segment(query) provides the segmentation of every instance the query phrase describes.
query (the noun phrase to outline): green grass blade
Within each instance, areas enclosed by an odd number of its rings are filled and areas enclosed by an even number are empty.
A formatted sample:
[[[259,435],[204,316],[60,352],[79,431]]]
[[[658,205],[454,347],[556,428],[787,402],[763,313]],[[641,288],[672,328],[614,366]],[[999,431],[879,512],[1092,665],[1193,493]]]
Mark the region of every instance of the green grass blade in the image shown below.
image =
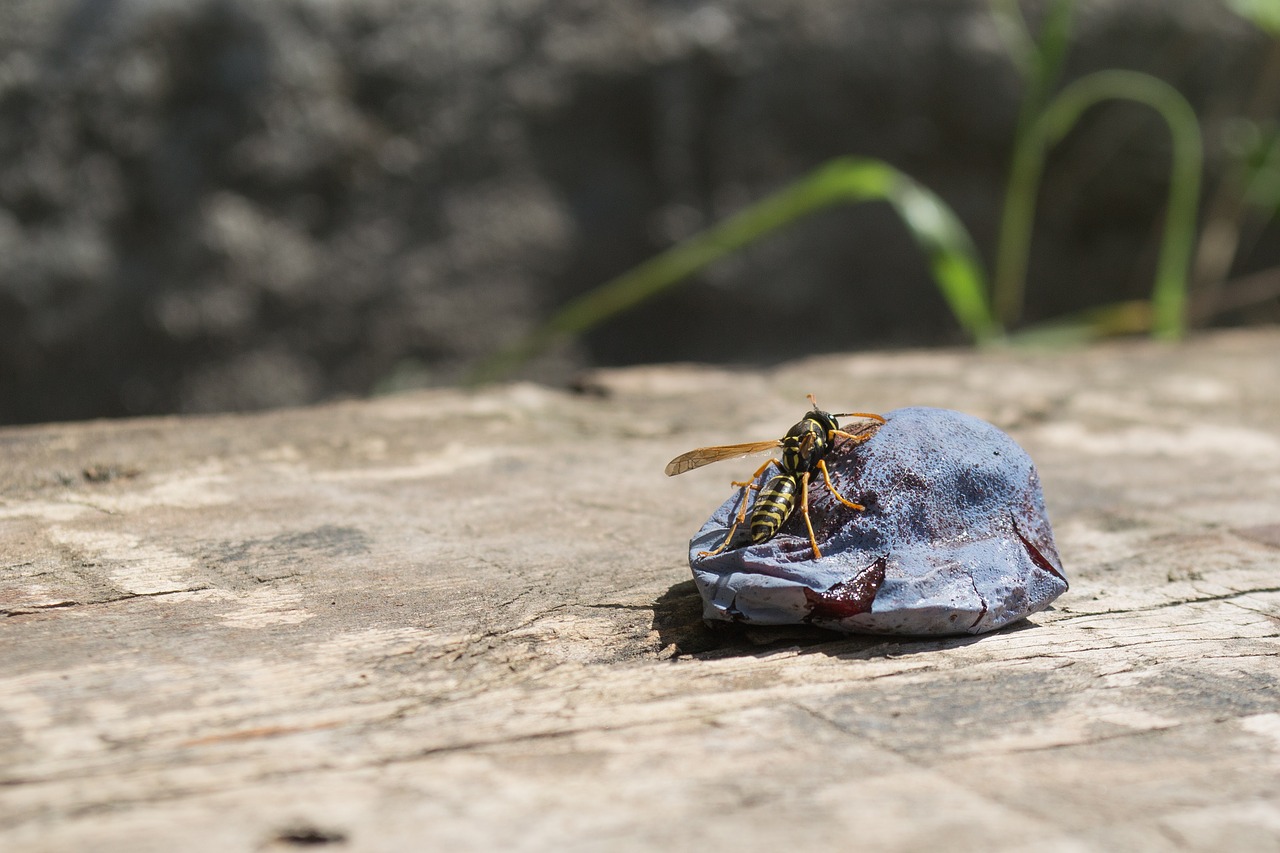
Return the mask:
[[[584,332],[666,290],[715,261],[803,217],[836,204],[888,201],[899,214],[928,259],[940,291],[961,325],[974,341],[986,341],[999,332],[988,306],[986,279],[971,239],[959,221],[940,199],[888,164],[870,159],[838,158],[721,223],[681,243],[566,304],[542,326],[523,339],[482,363],[468,378],[474,383],[499,379],[550,346]]]
[[[1020,330],[1010,335],[1007,342],[1020,347],[1051,348],[1084,344],[1104,338],[1145,333],[1151,331],[1152,319],[1150,300],[1137,300],[1094,307]]]
[[[1002,242],[998,258],[994,300],[1000,317],[1007,322],[1021,311],[1035,202],[1048,148],[1066,135],[1086,109],[1106,100],[1129,100],[1154,108],[1168,126],[1172,141],[1170,191],[1152,299],[1152,333],[1159,338],[1178,338],[1185,332],[1188,268],[1194,240],[1202,161],[1200,127],[1193,109],[1182,95],[1166,82],[1142,72],[1111,70],[1087,75],[1064,88],[1048,105],[1023,144],[1016,148],[1010,184],[1012,194],[1006,201]]]
[[[1276,0],[1228,0],[1228,6],[1238,14],[1250,20],[1261,29],[1274,36],[1280,36],[1280,2]]]
[[[1055,0],[1049,10],[1037,44],[1037,76],[1038,96],[1034,104],[1037,110],[1043,104],[1060,77],[1069,45],[1073,22],[1076,0]]]
[[[1021,250],[1030,243],[1036,198],[1043,167],[1043,157],[1038,148],[1035,131],[1051,92],[1061,74],[1073,23],[1074,0],[1057,0],[1049,8],[1038,39],[1032,40],[1016,0],[991,0],[999,19],[1014,18],[1026,34],[1025,57],[1014,56],[1015,63],[1026,79],[1026,87],[1019,113],[997,240],[992,299],[996,315],[1005,327],[1013,327],[1021,318],[1025,288],[1026,256]]]
[[[1015,66],[1024,77],[1030,76],[1034,71],[1037,48],[1017,1],[1018,0],[987,0],[997,30]]]
[[[978,343],[985,343],[1000,335],[1001,331],[992,313],[988,298],[988,285],[978,253],[967,231],[951,209],[934,194],[903,174],[897,172],[897,178],[887,198],[907,226],[913,238],[928,260],[933,278],[954,316],[971,339]]]

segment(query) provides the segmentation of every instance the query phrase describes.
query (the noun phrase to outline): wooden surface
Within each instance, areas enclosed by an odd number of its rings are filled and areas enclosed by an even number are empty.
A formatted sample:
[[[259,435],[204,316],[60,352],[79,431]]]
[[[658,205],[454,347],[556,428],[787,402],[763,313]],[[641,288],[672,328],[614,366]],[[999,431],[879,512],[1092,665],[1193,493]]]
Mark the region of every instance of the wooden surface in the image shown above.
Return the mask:
[[[0,850],[359,850],[1280,850],[1280,332],[1212,335],[1175,348],[1139,343],[1057,354],[933,352],[823,358],[760,374],[671,367],[594,374],[579,395],[520,384],[474,394],[443,391],[254,416],[93,423],[0,430]],[[684,556],[687,538],[754,463],[726,463],[670,480],[661,475],[667,459],[696,445],[776,437],[799,417],[808,391],[834,410],[930,405],[963,409],[1007,429],[1037,460],[1071,588],[1052,610],[991,636],[926,641],[842,636],[797,629],[714,632],[704,627]]]

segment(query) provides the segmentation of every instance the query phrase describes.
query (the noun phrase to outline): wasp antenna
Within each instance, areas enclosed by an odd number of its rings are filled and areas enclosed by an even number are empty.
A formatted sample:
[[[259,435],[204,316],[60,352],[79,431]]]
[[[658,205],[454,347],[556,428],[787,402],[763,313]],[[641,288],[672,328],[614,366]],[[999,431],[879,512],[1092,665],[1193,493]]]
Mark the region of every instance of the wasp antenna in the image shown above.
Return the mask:
[[[815,397],[812,393],[806,394],[806,396],[815,411],[820,411]]]
[[[863,412],[851,412],[847,413],[833,413],[833,417],[841,418],[856,417],[869,419],[877,421],[882,424],[886,422],[884,417],[878,414]]]

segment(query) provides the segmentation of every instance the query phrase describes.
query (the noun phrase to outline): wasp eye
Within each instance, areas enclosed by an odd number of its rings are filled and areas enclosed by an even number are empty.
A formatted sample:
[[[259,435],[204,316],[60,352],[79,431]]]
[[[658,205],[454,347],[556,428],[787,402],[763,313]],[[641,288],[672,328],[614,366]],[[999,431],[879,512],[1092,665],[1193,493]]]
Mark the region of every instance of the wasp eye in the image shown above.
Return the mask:
[[[812,418],[822,430],[824,434],[832,430],[839,428],[835,417],[828,413],[819,411],[814,413]]]

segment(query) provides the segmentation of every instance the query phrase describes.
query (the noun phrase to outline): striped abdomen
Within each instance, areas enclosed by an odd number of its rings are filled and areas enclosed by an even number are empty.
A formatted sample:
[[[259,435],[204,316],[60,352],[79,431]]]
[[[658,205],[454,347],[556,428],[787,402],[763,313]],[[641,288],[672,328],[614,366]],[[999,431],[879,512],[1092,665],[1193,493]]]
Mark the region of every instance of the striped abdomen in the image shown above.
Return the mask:
[[[750,522],[751,543],[758,544],[767,541],[775,535],[795,507],[799,485],[796,477],[790,474],[780,473],[770,478],[760,490],[751,515]]]

